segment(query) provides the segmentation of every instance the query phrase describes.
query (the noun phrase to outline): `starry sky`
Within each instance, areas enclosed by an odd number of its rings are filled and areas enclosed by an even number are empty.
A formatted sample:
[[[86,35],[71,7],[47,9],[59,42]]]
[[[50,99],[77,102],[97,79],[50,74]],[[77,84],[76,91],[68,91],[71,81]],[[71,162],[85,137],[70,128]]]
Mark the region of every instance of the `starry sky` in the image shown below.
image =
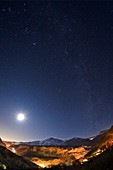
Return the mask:
[[[28,141],[29,140],[41,140],[53,136],[63,139],[66,139],[74,137],[88,137],[96,134],[100,131],[110,127],[113,123],[113,2],[111,1],[106,2],[98,1],[76,1],[66,0],[54,1],[50,0],[36,1],[5,1],[1,0],[0,3],[0,137],[6,140]],[[26,120],[22,122],[16,121],[16,116],[19,112],[23,112],[26,116]]]

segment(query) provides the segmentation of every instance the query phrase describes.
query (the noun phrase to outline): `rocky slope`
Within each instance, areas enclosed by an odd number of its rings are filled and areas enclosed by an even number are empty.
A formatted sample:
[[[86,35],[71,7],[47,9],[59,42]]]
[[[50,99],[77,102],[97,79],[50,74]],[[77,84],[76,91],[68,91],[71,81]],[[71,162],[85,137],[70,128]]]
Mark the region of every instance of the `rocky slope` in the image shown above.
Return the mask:
[[[0,169],[7,169],[5,168],[9,169],[7,168],[14,169],[31,169],[38,168],[36,165],[25,159],[24,158],[13,153],[5,147],[4,146],[0,146]]]
[[[2,140],[0,137],[0,146],[2,146],[6,147],[6,145]]]
[[[95,156],[100,154],[105,151],[105,150],[113,145],[113,125],[111,128],[106,131],[105,131],[98,136],[97,135],[98,140],[96,140],[95,144],[92,148],[91,150],[86,156],[90,157],[95,155]]]

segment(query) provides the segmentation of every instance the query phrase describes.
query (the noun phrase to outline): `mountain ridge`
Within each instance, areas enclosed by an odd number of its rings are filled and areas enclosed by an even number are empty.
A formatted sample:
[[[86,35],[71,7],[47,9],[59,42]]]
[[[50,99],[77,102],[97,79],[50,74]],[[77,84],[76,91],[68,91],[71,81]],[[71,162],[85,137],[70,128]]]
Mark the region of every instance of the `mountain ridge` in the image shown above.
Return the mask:
[[[65,147],[70,146],[75,147],[86,146],[84,145],[89,146],[93,146],[97,143],[100,138],[100,136],[104,134],[107,130],[102,130],[104,131],[100,131],[97,135],[92,137],[93,136],[85,138],[75,137],[69,138],[71,139],[64,140],[54,137],[53,136],[43,140],[39,140],[24,142],[16,142],[4,141],[4,144],[8,145],[6,144],[9,144],[10,146],[11,143],[16,145],[17,143],[17,145],[20,144],[32,145],[41,146],[63,146]]]
[[[31,169],[37,168],[38,170],[38,166],[22,157],[17,155],[9,150],[5,147],[4,146],[0,146],[0,167],[2,167],[4,169],[10,168],[13,169],[13,168],[16,169],[24,169],[22,168],[28,169],[33,168]]]

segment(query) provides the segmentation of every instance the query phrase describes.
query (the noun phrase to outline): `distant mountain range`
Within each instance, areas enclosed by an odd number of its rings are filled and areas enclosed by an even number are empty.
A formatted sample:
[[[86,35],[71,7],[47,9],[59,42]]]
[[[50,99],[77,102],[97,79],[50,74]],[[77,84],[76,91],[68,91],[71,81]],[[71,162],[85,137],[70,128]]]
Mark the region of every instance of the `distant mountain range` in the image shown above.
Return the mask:
[[[24,142],[24,143],[28,145],[32,145],[43,146],[56,146],[63,145],[64,141],[53,137],[50,137],[50,138],[40,141]]]
[[[99,139],[100,139],[101,135],[105,133],[106,131],[106,130],[101,132],[96,136],[88,138],[80,138],[74,137],[68,140],[63,140],[53,137],[51,137],[47,139],[41,141],[37,140],[38,141],[24,142],[20,142],[18,143],[18,142],[14,144],[23,144],[29,145],[40,146],[62,146],[66,147],[70,146],[74,147],[87,146],[94,146]]]

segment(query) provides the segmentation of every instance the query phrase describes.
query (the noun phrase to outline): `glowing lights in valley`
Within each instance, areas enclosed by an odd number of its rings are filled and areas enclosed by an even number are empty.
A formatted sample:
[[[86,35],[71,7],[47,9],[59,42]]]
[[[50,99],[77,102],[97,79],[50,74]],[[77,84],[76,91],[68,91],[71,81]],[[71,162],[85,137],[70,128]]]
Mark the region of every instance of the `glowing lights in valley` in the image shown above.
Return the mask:
[[[41,167],[44,168],[47,167],[43,164],[37,164]]]
[[[11,150],[13,153],[17,153],[16,152],[15,148],[11,148]]]

